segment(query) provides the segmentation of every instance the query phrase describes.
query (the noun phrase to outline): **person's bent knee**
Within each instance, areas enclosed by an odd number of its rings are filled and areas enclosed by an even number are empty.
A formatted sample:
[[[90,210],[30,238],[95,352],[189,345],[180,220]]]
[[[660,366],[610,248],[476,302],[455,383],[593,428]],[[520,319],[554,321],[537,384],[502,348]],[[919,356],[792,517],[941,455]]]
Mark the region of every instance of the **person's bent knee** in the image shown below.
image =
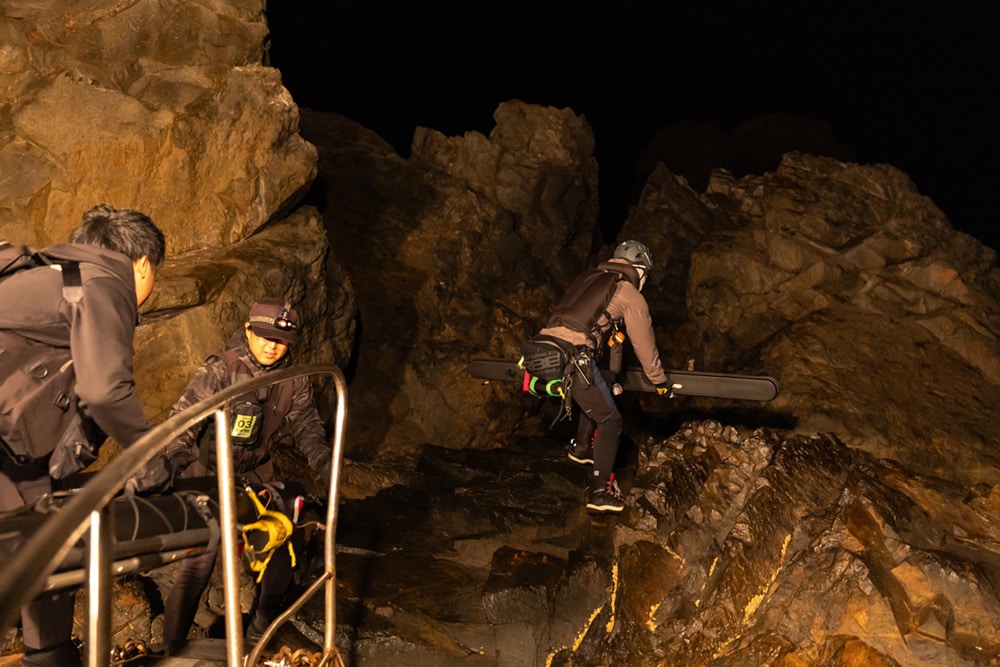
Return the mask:
[[[598,429],[615,430],[619,432],[622,430],[624,421],[620,412],[616,409],[596,418],[595,421],[598,425]]]

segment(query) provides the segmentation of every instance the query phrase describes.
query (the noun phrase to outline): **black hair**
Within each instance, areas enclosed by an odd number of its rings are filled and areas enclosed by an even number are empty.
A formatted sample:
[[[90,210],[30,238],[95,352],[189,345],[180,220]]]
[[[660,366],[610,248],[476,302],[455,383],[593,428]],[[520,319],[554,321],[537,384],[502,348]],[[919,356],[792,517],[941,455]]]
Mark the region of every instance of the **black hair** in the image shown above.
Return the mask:
[[[72,231],[69,242],[93,245],[124,254],[134,261],[146,255],[154,269],[161,266],[165,258],[165,237],[148,216],[140,212],[127,209],[116,209],[107,204],[99,204],[84,213],[82,224]]]

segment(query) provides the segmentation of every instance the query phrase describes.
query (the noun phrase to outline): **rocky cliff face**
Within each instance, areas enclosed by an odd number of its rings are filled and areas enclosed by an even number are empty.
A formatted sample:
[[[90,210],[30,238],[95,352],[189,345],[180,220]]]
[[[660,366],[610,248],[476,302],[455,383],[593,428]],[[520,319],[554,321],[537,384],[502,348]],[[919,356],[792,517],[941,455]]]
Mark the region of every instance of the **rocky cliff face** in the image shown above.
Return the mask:
[[[349,648],[361,656],[392,660],[419,653],[404,664],[509,665],[988,664],[1000,655],[990,610],[996,608],[997,468],[989,398],[996,389],[996,253],[950,227],[945,216],[899,170],[789,152],[775,172],[739,178],[717,170],[703,194],[661,165],[653,172],[620,237],[642,238],[653,250],[658,265],[647,287],[663,355],[675,367],[775,375],[783,385],[779,398],[765,405],[687,398],[622,397],[630,422],[619,463],[631,507],[616,521],[594,520],[581,511],[586,475],[561,457],[560,432],[543,433],[553,413],[512,386],[464,381],[459,398],[428,391],[411,377],[460,376],[461,359],[426,356],[437,334],[379,341],[379,360],[392,353],[409,415],[441,426],[432,440],[401,423],[357,425],[353,441],[360,459],[347,470],[348,513],[363,517],[344,530],[345,542],[394,556],[392,568],[370,558],[344,564],[345,615],[358,633]],[[330,219],[331,235],[352,234],[348,272],[369,276],[358,295],[363,330],[395,331],[399,304],[385,310],[379,303],[407,283],[366,268],[382,237],[357,232],[391,222],[395,230],[418,228],[421,240],[438,249],[458,238],[486,262],[495,247],[509,269],[482,279],[471,269],[465,282],[442,281],[433,297],[405,299],[417,322],[432,322],[454,335],[454,349],[489,356],[517,356],[517,343],[542,323],[558,287],[544,275],[579,268],[573,255],[550,256],[552,243],[497,223],[495,189],[476,182],[473,154],[496,166],[503,123],[555,117],[554,111],[510,110],[502,105],[495,133],[437,140],[431,155],[424,130],[417,131],[412,159],[403,161],[374,136],[335,114],[304,113],[303,132],[319,147],[325,211],[348,211],[347,220]],[[433,204],[388,217],[398,206],[357,196],[361,184],[374,184],[380,193],[424,191]],[[424,252],[418,265],[397,249],[390,264],[408,263],[419,275],[453,276],[445,251]],[[536,206],[528,189],[499,206],[519,220]],[[366,361],[364,334],[354,382],[373,382],[385,368]],[[427,597],[444,580],[458,606],[444,610]],[[467,210],[459,225],[446,200],[490,202]],[[412,506],[377,529],[365,528],[391,507]],[[405,574],[433,567],[436,584]],[[361,582],[372,567],[383,579],[368,589]],[[319,620],[306,614],[300,626],[316,634]],[[485,294],[498,305],[491,310],[476,307]],[[525,182],[523,178],[499,175],[498,183]],[[589,257],[593,263],[611,251],[605,246]],[[423,441],[465,452],[446,453]],[[537,157],[507,163],[537,165]]]
[[[137,334],[138,388],[151,416],[164,416],[201,359],[227,341],[256,297],[284,294],[301,308],[310,325],[299,353],[301,361],[348,361],[355,313],[350,283],[332,260],[324,229],[314,211],[288,216],[316,176],[316,150],[298,134],[298,111],[276,70],[262,65],[267,34],[263,2],[181,3],[140,2],[10,2],[0,19],[0,149],[0,237],[41,246],[64,241],[85,210],[102,201],[120,208],[136,208],[150,215],[167,236],[168,258]]]
[[[775,170],[740,177],[715,169],[702,190],[661,165],[653,169],[621,232],[650,244],[657,266],[646,288],[664,357],[670,366],[774,375],[783,392],[766,406],[690,398],[622,397],[628,423],[618,467],[630,506],[619,518],[593,518],[582,509],[588,471],[564,459],[565,423],[548,432],[554,403],[527,397],[514,385],[470,379],[465,364],[475,356],[517,357],[521,340],[538,329],[571,276],[611,252],[597,233],[597,166],[592,130],[574,111],[511,101],[497,107],[493,132],[452,137],[418,127],[409,159],[349,118],[297,110],[275,71],[260,65],[266,31],[262,2],[171,3],[11,3],[0,23],[0,90],[4,90],[0,120],[0,236],[41,244],[62,240],[86,208],[99,201],[148,211],[167,233],[170,254],[136,337],[139,392],[153,417],[164,416],[200,359],[226,341],[254,297],[289,295],[309,322],[299,359],[343,364],[351,381],[339,585],[338,642],[345,656],[396,665],[986,665],[1000,660],[998,440],[990,400],[1000,382],[996,254],[950,227],[944,214],[897,169],[788,152]],[[118,639],[159,640],[155,603],[122,604]],[[320,637],[321,613],[312,605],[295,622],[306,637]],[[206,633],[219,611],[211,591],[194,632]],[[174,571],[166,567],[149,575],[155,589],[168,587]],[[286,473],[307,475],[290,456],[279,461]],[[122,600],[140,597],[140,586],[122,583]]]
[[[172,252],[236,242],[274,217],[315,175],[315,150],[297,134],[297,110],[277,71],[261,65],[267,33],[262,1],[167,5],[155,2],[37,3],[14,1],[6,6],[2,23],[4,47],[0,56],[0,91],[5,106],[0,127],[0,161],[7,175],[0,189],[0,222],[9,235],[43,244],[63,241],[83,210],[105,200],[120,207],[141,207],[163,228]]]
[[[776,172],[738,179],[716,171],[705,194],[696,197],[663,168],[654,174],[622,233],[649,239],[668,265],[682,267],[680,276],[655,275],[658,291],[676,299],[660,306],[664,320],[682,311],[684,320],[663,343],[677,364],[689,357],[705,368],[765,371],[779,375],[785,391],[767,410],[792,417],[788,425],[803,433],[834,431],[847,443],[880,456],[898,459],[918,472],[943,475],[970,485],[994,480],[996,440],[991,396],[998,381],[998,280],[995,252],[951,228],[946,218],[902,173],[888,165],[858,165],[792,153],[785,156]],[[686,289],[676,290],[678,277]]]

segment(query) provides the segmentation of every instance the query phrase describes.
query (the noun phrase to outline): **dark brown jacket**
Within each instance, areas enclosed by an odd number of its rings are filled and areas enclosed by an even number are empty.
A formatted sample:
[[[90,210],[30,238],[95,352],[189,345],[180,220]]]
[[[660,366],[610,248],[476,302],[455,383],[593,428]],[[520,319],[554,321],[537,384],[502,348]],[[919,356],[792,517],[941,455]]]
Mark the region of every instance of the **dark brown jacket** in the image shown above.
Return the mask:
[[[602,315],[598,318],[597,327],[602,333],[610,330],[612,321],[622,321],[634,351],[648,379],[655,384],[667,382],[667,375],[661,364],[648,305],[640,291],[629,280],[621,280],[616,283],[615,289],[607,308],[607,315]],[[593,348],[594,344],[587,334],[565,327],[557,326],[543,329],[539,333],[557,337],[575,345],[585,345]],[[608,262],[628,264],[625,260],[612,259]]]

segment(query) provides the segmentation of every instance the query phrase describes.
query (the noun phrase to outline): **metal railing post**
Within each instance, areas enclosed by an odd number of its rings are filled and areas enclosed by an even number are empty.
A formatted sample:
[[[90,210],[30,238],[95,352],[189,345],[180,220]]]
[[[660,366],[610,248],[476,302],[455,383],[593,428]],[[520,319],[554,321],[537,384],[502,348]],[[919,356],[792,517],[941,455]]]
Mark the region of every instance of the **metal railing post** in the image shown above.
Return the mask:
[[[347,393],[346,380],[340,372],[333,374],[337,397],[337,404],[332,443],[331,473],[329,482],[326,527],[324,538],[324,574],[267,628],[247,658],[246,666],[256,665],[264,648],[275,630],[317,593],[321,585],[324,589],[325,600],[324,615],[324,639],[323,656],[317,667],[323,667],[334,664],[333,660],[338,657],[335,647],[336,617],[336,580],[335,557],[336,533],[339,499],[339,481],[343,458],[343,439],[345,430]],[[338,660],[336,664],[344,664]]]
[[[333,375],[338,394],[325,542],[325,573],[310,589],[310,596],[324,581],[326,596],[326,621],[323,666],[334,655],[335,621],[335,546],[339,477],[342,464],[344,424],[346,420],[346,381],[339,367],[327,363],[279,370],[229,387],[160,423],[114,458],[43,523],[8,560],[0,571],[0,632],[11,626],[22,604],[32,599],[54,580],[68,586],[77,579],[56,572],[75,544],[90,531],[90,553],[87,572],[89,599],[87,653],[92,667],[103,667],[110,662],[111,614],[111,585],[113,574],[115,542],[111,503],[129,478],[136,474],[177,434],[197,424],[214,413],[216,422],[221,544],[224,566],[228,665],[243,665],[242,613],[240,609],[236,531],[235,490],[228,406],[232,400],[256,389],[300,377],[321,374]],[[176,556],[202,554],[204,550],[186,549]],[[308,598],[304,597],[292,607],[299,610]]]
[[[339,483],[343,457],[343,439],[346,421],[346,382],[342,375],[335,375],[335,382],[338,398],[336,415],[331,472],[329,483],[326,532],[324,544],[325,568],[329,578],[326,584],[325,597],[324,661],[334,653],[334,647],[336,628],[336,569],[335,565]]]
[[[237,524],[236,520],[235,479],[230,430],[229,403],[215,412],[216,447],[216,471],[219,488],[220,520],[225,606],[225,622],[227,642],[227,657],[229,665],[240,665],[243,659],[243,644],[242,613],[239,600],[239,558],[236,542]]]
[[[87,659],[86,664],[92,667],[107,667],[110,663],[110,651],[112,600],[112,581],[111,568],[114,540],[114,516],[109,504],[91,511],[87,541],[87,633],[88,639],[86,647]]]

